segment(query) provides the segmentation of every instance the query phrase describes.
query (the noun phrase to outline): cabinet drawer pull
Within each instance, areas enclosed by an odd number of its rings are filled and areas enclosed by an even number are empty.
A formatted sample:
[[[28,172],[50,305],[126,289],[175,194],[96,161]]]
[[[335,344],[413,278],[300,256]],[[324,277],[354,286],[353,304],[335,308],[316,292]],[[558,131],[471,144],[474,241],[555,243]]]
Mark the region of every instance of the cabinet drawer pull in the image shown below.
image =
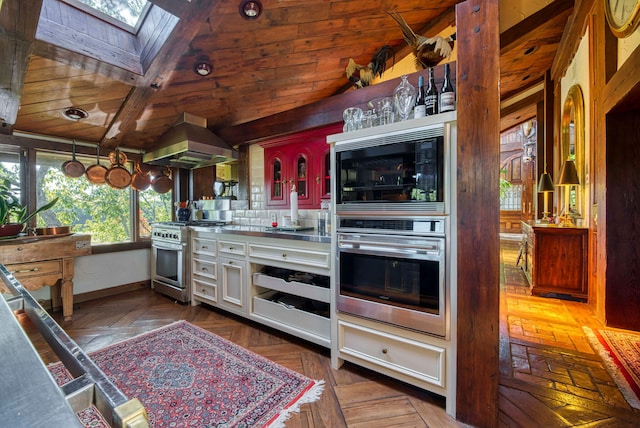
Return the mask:
[[[17,247],[17,251],[23,251],[23,247]]]
[[[13,271],[10,273],[22,273],[31,272],[35,272],[39,271],[39,268],[37,267],[35,267],[31,269],[25,269]]]
[[[200,269],[204,272],[207,272],[209,270],[205,267],[203,267]]]
[[[282,255],[283,258],[286,258],[287,256],[286,252],[285,254],[284,252]]]
[[[202,250],[206,250],[209,248],[206,246],[202,246],[201,248]]]
[[[233,261],[229,261],[229,265],[233,265]]]
[[[388,349],[387,348],[383,348],[382,351],[383,354],[387,354],[388,353]]]

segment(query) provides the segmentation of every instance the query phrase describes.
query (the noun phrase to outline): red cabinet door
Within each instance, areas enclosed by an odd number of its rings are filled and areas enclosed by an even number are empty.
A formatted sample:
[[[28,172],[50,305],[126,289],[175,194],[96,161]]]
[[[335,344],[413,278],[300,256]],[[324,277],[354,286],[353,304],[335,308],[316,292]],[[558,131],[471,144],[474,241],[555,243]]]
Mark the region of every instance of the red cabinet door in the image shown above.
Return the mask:
[[[321,200],[330,198],[330,147],[326,142],[326,136],[341,131],[341,124],[288,136],[265,143],[265,169],[266,207],[271,208],[285,209],[289,208],[290,193],[294,184],[298,193],[298,207],[306,209],[319,209]]]
[[[266,205],[270,207],[285,208],[289,207],[289,198],[290,186],[286,178],[290,176],[288,154],[280,148],[265,149],[265,177]]]

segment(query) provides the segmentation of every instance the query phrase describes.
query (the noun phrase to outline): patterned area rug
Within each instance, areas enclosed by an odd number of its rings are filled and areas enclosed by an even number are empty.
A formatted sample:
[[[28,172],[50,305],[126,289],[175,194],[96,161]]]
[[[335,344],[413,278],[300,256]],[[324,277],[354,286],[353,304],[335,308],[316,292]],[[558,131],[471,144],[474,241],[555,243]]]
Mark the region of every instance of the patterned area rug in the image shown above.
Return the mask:
[[[592,347],[596,350],[603,360],[609,373],[618,386],[621,392],[631,407],[640,409],[640,335],[626,332],[622,332],[606,329],[593,330],[587,327],[583,327]]]
[[[89,354],[92,359],[105,373],[128,397],[140,399],[148,413],[150,425],[154,427],[281,427],[292,412],[297,412],[301,404],[313,402],[319,398],[324,387],[324,381],[315,381],[185,321],[179,321]],[[59,384],[63,384],[72,379],[61,363],[56,363],[49,368]]]

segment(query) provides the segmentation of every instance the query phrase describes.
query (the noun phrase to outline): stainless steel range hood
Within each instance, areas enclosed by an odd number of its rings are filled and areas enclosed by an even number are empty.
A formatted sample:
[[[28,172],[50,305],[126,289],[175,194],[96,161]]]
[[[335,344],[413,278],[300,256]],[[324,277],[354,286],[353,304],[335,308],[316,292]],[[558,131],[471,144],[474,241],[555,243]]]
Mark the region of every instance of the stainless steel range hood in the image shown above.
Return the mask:
[[[143,162],[158,165],[165,165],[173,167],[190,169],[203,167],[219,163],[232,161],[238,159],[238,152],[207,128],[207,119],[183,112],[178,120],[160,139],[157,149],[143,155]]]

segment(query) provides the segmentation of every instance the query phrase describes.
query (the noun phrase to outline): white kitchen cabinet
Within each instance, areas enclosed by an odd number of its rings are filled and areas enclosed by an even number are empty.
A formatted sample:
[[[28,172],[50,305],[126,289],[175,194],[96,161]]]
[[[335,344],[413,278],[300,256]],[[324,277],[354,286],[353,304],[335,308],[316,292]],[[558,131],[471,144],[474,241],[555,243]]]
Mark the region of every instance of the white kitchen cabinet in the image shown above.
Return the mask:
[[[340,358],[358,364],[376,371],[442,395],[446,396],[447,380],[446,372],[447,360],[451,352],[451,343],[446,341],[407,330],[384,324],[340,314],[338,321],[337,350]]]
[[[282,266],[286,266],[291,269],[297,269],[303,272],[311,271],[324,273],[329,276],[328,270],[330,266],[330,252],[322,247],[314,248],[296,247],[294,241],[288,240],[285,245],[271,245],[259,243],[249,243],[249,255],[254,262],[259,262],[270,265]]]
[[[251,317],[257,321],[326,347],[331,347],[331,312],[330,261],[330,248],[328,244],[291,240],[277,240],[273,241],[257,241],[249,243],[249,257],[252,267],[252,304]]]
[[[218,240],[218,262],[220,282],[218,305],[235,313],[240,315],[244,315],[248,313],[246,298],[248,291],[247,268],[248,264],[246,260],[246,244],[243,242],[224,240]]]
[[[220,297],[219,305],[234,312],[243,314],[247,312],[245,302],[246,288],[247,290],[246,275],[247,265],[245,261],[224,256],[219,256],[219,265],[221,272]]]
[[[216,246],[217,242],[214,238],[215,234],[203,232],[191,232],[191,304],[196,305],[203,302],[214,305],[217,301],[218,276],[217,269]]]
[[[215,232],[207,233],[191,230],[192,302],[196,304],[203,302],[326,347],[331,347],[331,330],[332,296],[330,282],[330,242],[320,242],[316,239],[296,239],[287,236],[275,237],[251,234]]]

